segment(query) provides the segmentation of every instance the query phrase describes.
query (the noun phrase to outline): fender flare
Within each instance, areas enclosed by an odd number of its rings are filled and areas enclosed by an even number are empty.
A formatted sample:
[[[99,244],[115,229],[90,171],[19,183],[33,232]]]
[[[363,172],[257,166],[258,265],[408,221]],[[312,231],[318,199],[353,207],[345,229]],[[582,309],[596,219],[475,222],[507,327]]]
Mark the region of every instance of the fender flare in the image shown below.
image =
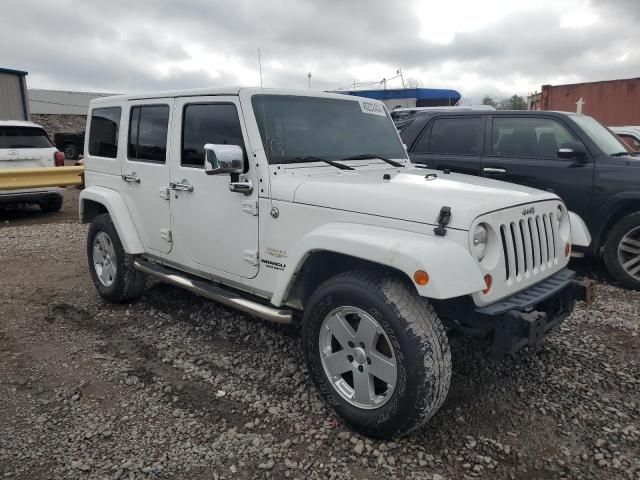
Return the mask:
[[[273,305],[281,305],[292,286],[293,282],[308,256],[314,252],[325,251],[342,254],[364,260],[401,271],[410,278],[420,295],[428,298],[443,299],[472,294],[485,288],[483,276],[477,264],[466,249],[445,237],[434,237],[417,233],[381,227],[347,223],[330,223],[319,227],[304,236],[290,252],[282,280],[275,288],[271,301]],[[420,286],[413,282],[414,271],[422,269],[428,273],[430,279],[427,285]]]
[[[572,245],[583,247],[588,247],[591,243],[591,236],[587,227],[585,223],[579,215],[571,211],[568,211],[568,217],[569,215],[571,241]]]
[[[96,186],[85,188],[80,194],[79,207],[80,219],[83,220],[84,201],[89,200],[94,201],[104,206],[110,215],[124,249],[128,254],[140,254],[145,252],[144,248],[123,198],[117,191],[108,188]]]

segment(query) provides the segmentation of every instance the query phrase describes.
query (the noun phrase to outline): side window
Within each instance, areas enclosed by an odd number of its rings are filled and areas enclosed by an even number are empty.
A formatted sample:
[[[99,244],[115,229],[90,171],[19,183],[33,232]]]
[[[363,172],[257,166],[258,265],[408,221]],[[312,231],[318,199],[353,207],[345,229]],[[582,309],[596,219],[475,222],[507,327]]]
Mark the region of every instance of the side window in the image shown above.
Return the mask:
[[[492,153],[499,156],[557,158],[557,151],[564,145],[577,141],[576,137],[564,126],[556,120],[545,118],[507,118],[494,117],[492,128]]]
[[[215,144],[222,144],[237,145],[245,150],[243,137],[237,110],[234,104],[228,103],[224,104],[192,104],[184,106],[182,141],[181,166],[204,168],[204,145],[208,143]]]
[[[128,157],[131,160],[155,162],[164,163],[166,159],[167,135],[170,107],[166,105],[145,105],[131,108],[130,122],[129,126]]]
[[[630,135],[624,134],[618,134],[619,138],[629,147],[634,151],[640,151],[640,140]]]
[[[98,108],[92,110],[90,125],[89,150],[90,155],[109,158],[117,158],[118,135],[121,113],[121,107],[109,107],[107,108]]]
[[[481,117],[452,117],[450,118],[438,118],[433,121],[428,131],[420,138],[413,151],[417,153],[431,153],[446,154],[469,155],[482,155],[483,133],[483,122]]]

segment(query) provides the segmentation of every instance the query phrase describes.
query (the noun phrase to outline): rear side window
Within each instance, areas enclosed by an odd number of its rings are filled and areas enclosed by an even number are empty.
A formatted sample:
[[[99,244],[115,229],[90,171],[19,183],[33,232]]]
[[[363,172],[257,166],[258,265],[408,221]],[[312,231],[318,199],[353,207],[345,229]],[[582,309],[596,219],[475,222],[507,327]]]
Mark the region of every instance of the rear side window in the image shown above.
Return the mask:
[[[412,151],[419,153],[431,153],[446,154],[469,155],[481,155],[484,135],[483,128],[484,123],[482,117],[454,117],[450,118],[438,118],[434,120],[420,139]]]
[[[235,104],[194,104],[186,105],[184,109],[183,120],[182,148],[181,165],[191,167],[204,167],[204,145],[208,143],[213,144],[237,145],[244,149],[244,142],[237,110]]]
[[[34,127],[10,126],[0,127],[0,149],[38,148],[51,148],[52,144],[42,128]]]
[[[169,116],[169,106],[165,105],[147,105],[132,107],[129,127],[128,158],[131,160],[146,161],[164,163],[166,159],[167,135]]]
[[[121,113],[121,107],[109,107],[107,108],[99,108],[92,111],[90,126],[89,151],[90,155],[109,158],[117,158],[118,135]]]
[[[493,119],[492,136],[492,151],[494,155],[502,156],[523,157],[533,158],[537,157],[548,158],[557,158],[557,150],[563,146],[577,141],[576,137],[563,125],[557,121],[549,118],[501,118],[497,117]]]
[[[618,137],[623,140],[627,146],[631,148],[632,151],[640,151],[640,141],[639,139],[627,134],[618,134]]]

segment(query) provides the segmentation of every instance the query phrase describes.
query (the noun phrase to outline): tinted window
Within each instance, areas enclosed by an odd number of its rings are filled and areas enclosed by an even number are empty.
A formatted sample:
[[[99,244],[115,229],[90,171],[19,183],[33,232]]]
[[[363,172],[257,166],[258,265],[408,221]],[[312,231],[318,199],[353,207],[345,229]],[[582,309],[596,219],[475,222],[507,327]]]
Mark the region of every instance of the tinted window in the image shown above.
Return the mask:
[[[558,149],[577,140],[571,132],[559,122],[552,119],[542,118],[494,118],[492,133],[492,151],[494,155],[520,157],[550,157],[557,158]]]
[[[5,126],[0,128],[0,148],[51,148],[52,145],[45,132],[42,128],[32,127]]]
[[[89,153],[91,155],[112,158],[116,158],[117,154],[118,133],[121,113],[121,107],[111,107],[105,108],[93,109],[90,124]]]
[[[166,156],[167,134],[169,115],[169,107],[165,105],[160,105],[156,106],[140,106],[131,108],[131,117],[129,131],[128,154],[128,158],[143,161],[165,162]]]
[[[280,95],[253,95],[252,104],[269,163],[295,162],[304,157],[318,157],[331,160],[339,160],[353,155],[371,154],[393,159],[407,159],[406,153],[388,114],[378,103],[343,99]]]
[[[237,145],[244,149],[244,144],[242,132],[236,107],[232,104],[193,104],[185,106],[183,120],[182,153],[181,164],[187,166],[204,167],[204,145],[208,143],[214,144]]]
[[[437,118],[431,124],[428,131],[422,136],[412,151],[419,153],[432,153],[447,154],[470,155],[482,155],[483,134],[483,121],[481,117],[457,117],[453,118]]]

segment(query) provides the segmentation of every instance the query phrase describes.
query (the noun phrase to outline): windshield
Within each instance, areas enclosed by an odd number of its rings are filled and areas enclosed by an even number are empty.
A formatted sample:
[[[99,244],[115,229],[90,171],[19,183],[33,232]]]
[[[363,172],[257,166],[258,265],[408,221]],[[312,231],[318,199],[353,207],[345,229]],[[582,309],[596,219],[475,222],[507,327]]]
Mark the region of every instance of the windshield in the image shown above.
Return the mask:
[[[377,108],[375,112],[368,111],[365,102],[327,98],[298,96],[274,95],[253,95],[252,103],[262,140],[269,163],[273,164],[300,161],[312,161],[311,157],[329,160],[339,160],[358,155],[370,154],[389,159],[406,159],[407,155],[390,118],[384,109]]]
[[[574,115],[576,114],[570,116],[606,155],[611,155],[628,151],[628,148],[614,134],[593,118],[585,115]]]
[[[51,148],[52,145],[43,129],[35,127],[7,126],[0,127],[0,148],[6,149],[29,148]]]

